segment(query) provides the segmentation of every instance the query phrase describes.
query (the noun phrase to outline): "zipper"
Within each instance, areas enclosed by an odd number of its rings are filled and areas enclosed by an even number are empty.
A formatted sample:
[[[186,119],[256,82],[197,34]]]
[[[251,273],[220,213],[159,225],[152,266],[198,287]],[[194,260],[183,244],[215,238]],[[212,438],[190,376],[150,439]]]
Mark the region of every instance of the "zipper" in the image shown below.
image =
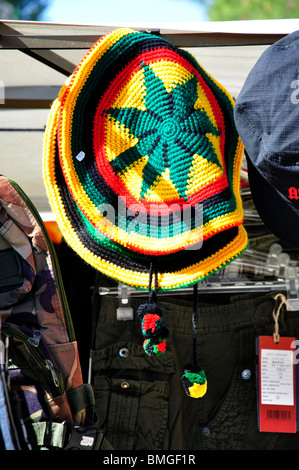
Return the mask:
[[[32,337],[30,337],[17,328],[10,325],[8,326],[2,325],[4,332],[10,337],[22,342],[31,357],[40,369],[41,369],[47,374],[49,381],[54,383],[60,394],[64,394],[64,387],[62,378],[60,373],[54,366],[53,362],[49,359],[43,357],[38,346],[40,342],[41,338],[41,334],[37,335],[37,330],[34,332]],[[38,335],[38,343],[37,343],[36,339]]]
[[[28,340],[27,340],[30,345],[34,347],[38,347],[42,336],[42,334],[39,330],[35,330],[33,333],[33,336],[28,338]]]
[[[46,366],[50,371],[54,385],[58,388],[59,387],[59,383],[57,375],[53,364],[51,360],[49,359],[45,359],[44,363],[45,361]]]
[[[75,332],[70,312],[59,265],[56,253],[49,235],[47,231],[43,221],[39,213],[32,202],[26,194],[18,184],[14,181],[8,178],[6,178],[18,193],[24,201],[34,216],[43,233],[48,245],[53,267],[54,274],[56,281],[57,288],[63,310],[66,326],[70,341],[76,341]]]

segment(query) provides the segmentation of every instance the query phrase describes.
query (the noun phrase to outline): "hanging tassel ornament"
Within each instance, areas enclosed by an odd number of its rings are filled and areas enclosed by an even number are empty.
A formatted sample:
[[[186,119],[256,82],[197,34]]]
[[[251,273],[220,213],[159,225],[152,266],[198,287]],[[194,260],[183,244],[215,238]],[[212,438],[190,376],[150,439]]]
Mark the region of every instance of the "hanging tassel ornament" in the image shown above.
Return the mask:
[[[189,364],[185,366],[183,374],[181,378],[185,391],[187,395],[193,398],[200,398],[204,396],[207,390],[207,379],[204,370],[199,366],[197,364],[196,352],[197,348],[197,288],[197,284],[195,284],[193,292],[193,301],[194,301],[192,318],[193,332],[193,364]]]
[[[184,367],[184,372],[181,378],[183,383],[184,388],[187,395],[193,398],[200,398],[204,396],[207,390],[207,381],[206,376],[204,370],[197,367],[193,367],[192,364]]]
[[[141,320],[141,325],[142,333],[145,339],[143,343],[143,347],[146,353],[150,356],[159,356],[166,352],[166,343],[165,338],[168,336],[169,332],[168,328],[162,323],[162,311],[157,304],[157,293],[158,289],[157,282],[157,276],[155,273],[155,289],[153,292],[152,287],[153,267],[152,264],[150,268],[149,291],[149,302],[140,306],[136,312]]]

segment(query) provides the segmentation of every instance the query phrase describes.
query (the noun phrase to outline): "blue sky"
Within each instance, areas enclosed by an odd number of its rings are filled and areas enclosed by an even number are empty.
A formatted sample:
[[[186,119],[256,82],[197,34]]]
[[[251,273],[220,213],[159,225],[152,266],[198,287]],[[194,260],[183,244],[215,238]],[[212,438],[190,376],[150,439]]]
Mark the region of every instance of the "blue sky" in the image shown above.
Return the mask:
[[[110,24],[115,25],[119,23],[154,22],[172,22],[205,21],[207,20],[205,13],[198,0],[148,0],[150,1],[137,0],[51,0],[50,5],[44,15],[44,20],[49,22],[66,23],[93,24]]]

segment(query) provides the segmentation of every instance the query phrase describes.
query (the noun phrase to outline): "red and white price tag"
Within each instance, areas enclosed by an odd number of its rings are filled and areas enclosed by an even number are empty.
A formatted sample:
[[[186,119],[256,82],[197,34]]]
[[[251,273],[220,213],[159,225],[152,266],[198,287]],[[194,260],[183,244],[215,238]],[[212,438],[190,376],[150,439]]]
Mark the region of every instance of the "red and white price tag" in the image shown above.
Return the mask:
[[[257,347],[257,352],[259,357],[258,366],[258,399],[259,421],[259,430],[263,432],[270,432],[293,433],[297,432],[296,403],[296,367],[295,352],[296,340],[292,337],[280,337],[279,343],[275,343],[272,336],[262,336],[258,338]]]

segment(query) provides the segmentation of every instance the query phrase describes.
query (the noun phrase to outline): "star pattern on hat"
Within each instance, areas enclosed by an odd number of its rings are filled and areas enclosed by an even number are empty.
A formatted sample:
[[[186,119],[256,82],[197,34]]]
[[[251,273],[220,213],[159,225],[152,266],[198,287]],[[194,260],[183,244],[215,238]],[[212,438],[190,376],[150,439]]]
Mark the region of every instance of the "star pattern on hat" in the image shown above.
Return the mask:
[[[136,107],[110,108],[107,112],[108,116],[115,119],[118,123],[124,125],[134,137],[138,139],[138,143],[122,152],[110,163],[115,173],[124,172],[142,157],[147,156],[147,162],[144,166],[142,175],[141,198],[145,195],[148,190],[158,183],[166,169],[168,169],[171,181],[181,197],[187,199],[186,192],[190,169],[195,153],[220,166],[217,156],[207,134],[219,135],[219,132],[210,120],[205,110],[201,107],[195,107],[198,97],[198,79],[194,76],[183,82],[174,84],[171,91],[167,90],[163,82],[148,65],[143,65],[144,81],[146,92],[144,99],[144,110]]]

